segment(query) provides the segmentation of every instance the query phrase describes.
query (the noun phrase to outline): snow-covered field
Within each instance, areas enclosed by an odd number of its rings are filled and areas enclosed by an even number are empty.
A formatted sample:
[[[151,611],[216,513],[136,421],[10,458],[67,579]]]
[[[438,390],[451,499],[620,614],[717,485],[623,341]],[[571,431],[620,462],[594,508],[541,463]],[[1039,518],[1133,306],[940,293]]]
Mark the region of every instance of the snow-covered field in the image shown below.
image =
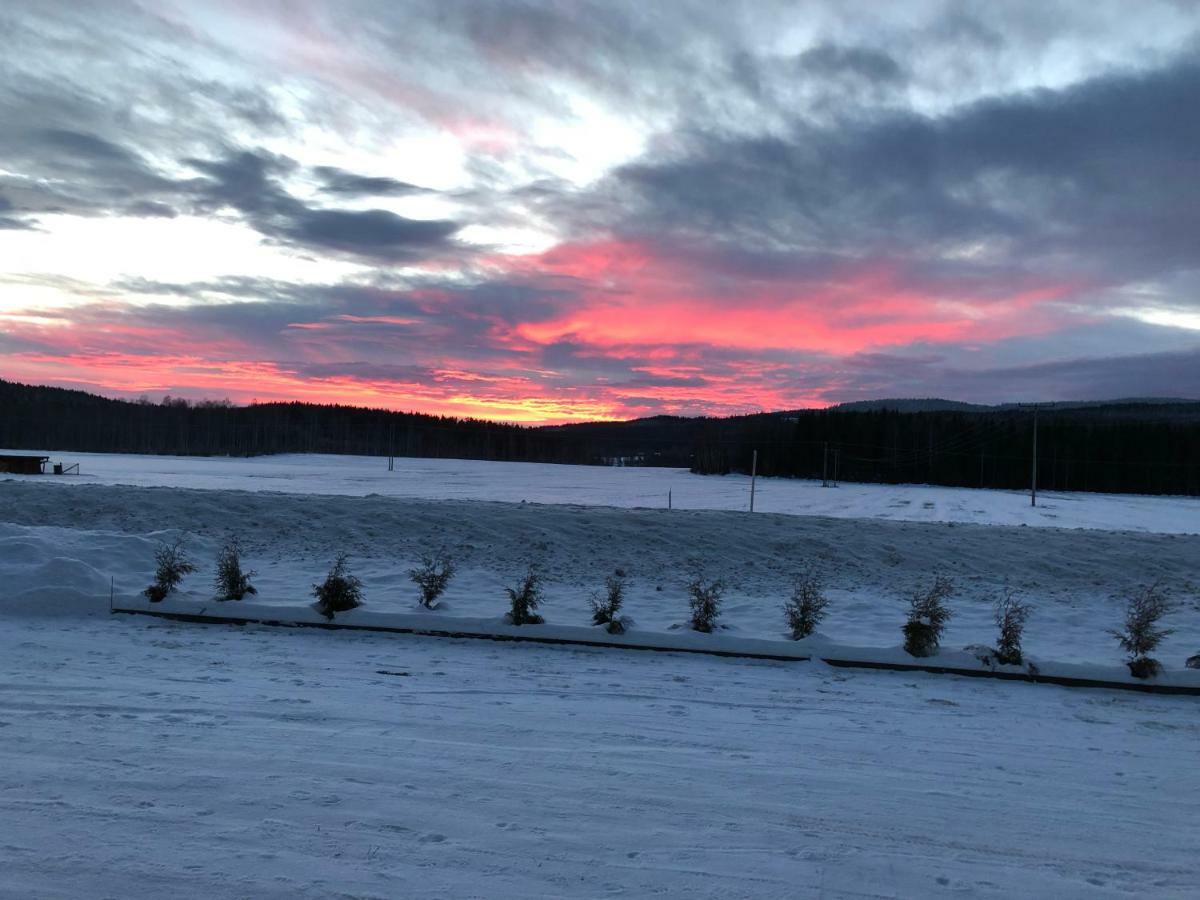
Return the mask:
[[[726,659],[354,633],[202,626],[107,615],[110,584],[119,605],[133,603],[151,576],[156,542],[181,535],[201,568],[173,605],[210,608],[212,560],[227,532],[241,534],[264,606],[296,614],[336,553],[346,551],[367,592],[363,615],[414,615],[416,594],[405,573],[423,550],[445,545],[461,567],[433,621],[495,621],[505,609],[504,587],[535,560],[550,578],[545,615],[551,627],[587,627],[587,598],[616,567],[629,573],[634,634],[676,636],[686,615],[685,562],[692,557],[729,582],[721,641],[760,640],[787,646],[780,606],[798,569],[814,564],[832,601],[826,639],[881,649],[899,644],[905,594],[941,569],[958,584],[946,647],[992,641],[991,602],[1006,582],[1036,605],[1025,648],[1040,660],[1117,667],[1122,596],[1157,578],[1177,603],[1160,656],[1173,678],[1190,677],[1181,661],[1200,650],[1200,539],[1195,500],[1065,495],[1048,498],[1060,520],[1035,517],[1019,494],[759,481],[758,514],[736,512],[746,480],[666,471],[399,460],[392,474],[379,459],[301,457],[237,461],[69,455],[85,476],[0,479],[0,897],[650,896],[712,897],[1191,896],[1198,876],[1195,753],[1200,731],[1197,699]],[[638,498],[653,476],[674,484],[675,510]]]
[[[428,499],[457,499],[638,508],[666,508],[669,494],[675,509],[748,510],[751,478],[744,476],[699,476],[682,469],[608,467],[398,458],[391,473],[384,458],[300,454],[250,458],[211,458],[70,453],[52,453],[53,460],[80,464],[82,474],[44,481],[59,484],[84,483],[183,487],[354,496],[376,495]],[[892,520],[1041,526],[1200,534],[1200,498],[1041,492],[1038,507],[1031,507],[1028,493],[914,485],[843,484],[824,489],[818,481],[758,478],[754,506],[758,512]]]

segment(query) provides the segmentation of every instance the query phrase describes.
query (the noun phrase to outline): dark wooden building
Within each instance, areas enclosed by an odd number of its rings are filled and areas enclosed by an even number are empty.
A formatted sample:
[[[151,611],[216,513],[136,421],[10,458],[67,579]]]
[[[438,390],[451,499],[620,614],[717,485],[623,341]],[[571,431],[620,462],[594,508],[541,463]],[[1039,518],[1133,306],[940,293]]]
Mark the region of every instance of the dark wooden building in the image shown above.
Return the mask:
[[[23,474],[43,474],[49,457],[43,456],[19,455],[0,455],[0,473]]]

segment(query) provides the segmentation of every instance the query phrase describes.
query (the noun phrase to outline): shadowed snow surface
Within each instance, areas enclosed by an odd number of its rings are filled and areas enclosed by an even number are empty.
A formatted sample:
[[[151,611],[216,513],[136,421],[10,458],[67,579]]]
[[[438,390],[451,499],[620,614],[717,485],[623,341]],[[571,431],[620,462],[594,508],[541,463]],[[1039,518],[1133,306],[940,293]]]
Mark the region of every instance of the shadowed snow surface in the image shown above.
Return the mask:
[[[304,495],[293,477],[286,493],[91,484],[50,479],[0,480],[0,897],[601,897],[1191,897],[1197,880],[1196,751],[1200,728],[1195,699],[741,660],[356,633],[190,625],[107,615],[110,583],[119,602],[133,598],[151,579],[156,542],[182,535],[201,570],[186,580],[178,602],[208,603],[215,552],[229,530],[240,533],[263,605],[296,608],[342,550],[365,581],[367,613],[414,613],[417,593],[405,573],[424,549],[445,545],[462,567],[436,617],[499,617],[505,587],[533,560],[550,578],[545,613],[549,625],[587,625],[587,597],[615,567],[628,571],[635,632],[672,632],[686,617],[684,561],[695,557],[730,583],[724,608],[728,637],[782,639],[781,603],[797,570],[811,561],[824,576],[833,605],[821,632],[841,642],[887,648],[899,643],[905,593],[941,568],[958,582],[947,647],[991,640],[991,601],[1007,580],[1037,606],[1025,643],[1031,655],[1112,666],[1121,656],[1107,629],[1120,623],[1120,594],[1158,577],[1178,601],[1160,657],[1172,669],[1200,648],[1200,536],[1175,534],[649,509],[392,497]]]
[[[0,897],[246,897],[941,897],[1186,897],[1196,887],[1195,749],[1200,733],[1193,700],[922,676],[836,672],[821,666],[336,633],[178,625],[123,618],[80,620],[25,619],[0,631],[0,843],[5,861]]]

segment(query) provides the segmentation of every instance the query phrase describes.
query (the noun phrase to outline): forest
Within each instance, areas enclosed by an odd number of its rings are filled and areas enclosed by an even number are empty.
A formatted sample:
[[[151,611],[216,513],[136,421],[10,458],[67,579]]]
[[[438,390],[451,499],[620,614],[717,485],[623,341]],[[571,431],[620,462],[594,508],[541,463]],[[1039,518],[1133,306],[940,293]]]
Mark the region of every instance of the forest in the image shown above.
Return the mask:
[[[1039,490],[1200,495],[1200,402],[1118,402],[1099,404],[983,407],[902,401],[897,406],[854,404],[844,408],[763,413],[725,418],[660,416],[623,422],[599,422],[540,427],[336,405],[268,402],[239,407],[224,401],[189,401],[167,397],[159,403],[110,399],[77,390],[26,385],[0,380],[0,448],[190,455],[257,455],[275,453],[324,453],[611,465],[673,466],[712,476],[735,472],[852,482],[915,483],[1010,489],[1029,487],[1033,479],[1035,418],[1037,483]]]

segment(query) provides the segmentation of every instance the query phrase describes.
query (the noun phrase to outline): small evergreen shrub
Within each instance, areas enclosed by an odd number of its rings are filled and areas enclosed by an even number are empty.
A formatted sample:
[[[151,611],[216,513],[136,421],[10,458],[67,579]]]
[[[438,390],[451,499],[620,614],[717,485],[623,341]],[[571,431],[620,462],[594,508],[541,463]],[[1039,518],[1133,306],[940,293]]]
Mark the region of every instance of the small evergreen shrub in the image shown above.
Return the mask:
[[[623,634],[626,629],[627,619],[618,615],[624,600],[626,588],[626,578],[620,569],[615,574],[609,575],[605,580],[605,596],[593,595],[589,601],[593,610],[593,625],[605,625],[608,634]]]
[[[783,606],[793,640],[799,640],[810,636],[825,616],[828,601],[823,592],[821,582],[812,571],[806,571],[797,580],[791,597]]]
[[[420,604],[427,608],[432,608],[437,600],[445,591],[456,570],[454,563],[445,550],[443,549],[436,552],[422,555],[420,565],[408,571],[410,578],[418,586],[421,595]]]
[[[905,651],[916,657],[932,656],[937,650],[946,624],[952,614],[946,602],[953,592],[953,582],[945,576],[936,575],[933,583],[926,591],[916,590],[909,598],[909,612],[907,621],[903,628]]]
[[[994,610],[994,619],[999,632],[995,656],[998,663],[1008,665],[1019,665],[1023,664],[1022,643],[1023,629],[1033,608],[1015,595],[1013,591],[1006,587],[1001,597],[997,600]]]
[[[1133,677],[1149,678],[1161,673],[1161,664],[1149,655],[1157,648],[1162,639],[1173,632],[1169,629],[1162,629],[1157,627],[1159,621],[1171,611],[1165,592],[1155,583],[1140,590],[1128,600],[1123,629],[1110,631],[1128,655],[1127,664]]]
[[[526,573],[514,588],[505,588],[510,600],[510,610],[508,618],[511,625],[541,624],[545,620],[535,612],[544,599],[542,576],[536,566],[530,565]]]
[[[725,584],[721,579],[708,579],[702,569],[698,564],[693,567],[693,574],[687,586],[691,614],[690,627],[697,632],[712,633],[720,614],[720,602],[725,589]]]
[[[169,594],[175,591],[185,575],[195,572],[197,567],[187,557],[182,544],[182,540],[177,540],[172,544],[161,542],[155,553],[156,566],[155,581],[145,589],[144,594],[152,603],[162,602]]]
[[[332,620],[336,613],[348,611],[362,605],[362,581],[347,571],[347,554],[339,554],[323,582],[313,585],[313,593],[317,600],[317,610],[328,619]]]
[[[215,583],[217,601],[240,601],[247,595],[256,595],[258,590],[249,582],[257,573],[253,571],[242,571],[240,558],[242,550],[240,543],[236,536],[231,536],[220,549],[217,557]]]

